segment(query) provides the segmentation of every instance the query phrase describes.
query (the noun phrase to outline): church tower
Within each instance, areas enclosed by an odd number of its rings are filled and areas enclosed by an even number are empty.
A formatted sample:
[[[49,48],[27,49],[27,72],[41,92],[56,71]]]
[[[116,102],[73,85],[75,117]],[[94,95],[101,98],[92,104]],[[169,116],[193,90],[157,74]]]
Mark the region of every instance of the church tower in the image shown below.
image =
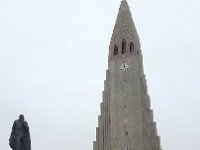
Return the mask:
[[[157,133],[156,123],[153,120],[153,113],[150,107],[150,98],[147,89],[145,76],[143,70],[142,54],[141,50],[140,41],[132,17],[127,1],[123,0],[121,4],[112,36],[109,48],[109,53],[108,68],[106,72],[106,79],[104,82],[104,90],[102,94],[103,100],[100,106],[101,112],[98,118],[98,126],[96,129],[96,141],[93,142],[93,150],[161,150],[160,143],[160,139]]]

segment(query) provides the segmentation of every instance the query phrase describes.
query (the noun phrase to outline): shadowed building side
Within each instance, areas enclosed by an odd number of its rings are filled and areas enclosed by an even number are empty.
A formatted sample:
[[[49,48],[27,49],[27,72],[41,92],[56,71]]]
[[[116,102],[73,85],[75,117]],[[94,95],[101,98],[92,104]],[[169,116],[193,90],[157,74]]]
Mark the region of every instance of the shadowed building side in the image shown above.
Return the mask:
[[[108,69],[106,72],[106,79],[104,82],[104,90],[102,94],[103,101],[100,106],[101,112],[100,116],[98,118],[98,126],[96,129],[96,141],[93,142],[93,150],[161,150],[160,139],[157,135],[157,131],[156,124],[153,120],[153,112],[150,107],[150,98],[147,89],[145,76],[143,70],[142,54],[141,50],[140,41],[132,17],[127,1],[123,0],[121,4],[112,36],[109,48],[109,52]]]

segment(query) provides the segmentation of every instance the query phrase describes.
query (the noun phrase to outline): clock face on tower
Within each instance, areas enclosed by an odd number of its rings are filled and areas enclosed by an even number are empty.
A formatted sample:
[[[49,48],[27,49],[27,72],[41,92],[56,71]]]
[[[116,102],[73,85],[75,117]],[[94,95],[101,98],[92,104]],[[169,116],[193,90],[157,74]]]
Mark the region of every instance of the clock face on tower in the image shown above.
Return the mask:
[[[125,62],[126,63],[121,64],[120,69],[123,71],[127,70],[129,68],[129,64]]]

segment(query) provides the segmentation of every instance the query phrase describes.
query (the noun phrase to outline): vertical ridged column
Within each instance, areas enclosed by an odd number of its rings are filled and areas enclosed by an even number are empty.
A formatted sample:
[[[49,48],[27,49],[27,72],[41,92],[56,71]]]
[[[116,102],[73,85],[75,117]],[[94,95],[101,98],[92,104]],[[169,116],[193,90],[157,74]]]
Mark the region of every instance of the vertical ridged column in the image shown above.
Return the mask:
[[[105,91],[106,103],[106,150],[110,150],[110,108],[109,93],[109,70],[106,70],[106,82],[104,84],[104,89],[106,92]]]
[[[103,102],[103,115],[102,113],[103,117],[103,150],[105,150],[105,139],[106,141],[105,132],[105,128],[106,124],[105,126],[106,122],[105,113],[106,113],[105,109],[106,101],[105,96],[105,92],[106,91],[102,92]]]
[[[97,127],[96,130],[96,150],[99,150],[99,127]]]
[[[100,114],[99,119],[99,150],[102,150],[102,116]],[[102,102],[101,105],[100,106],[102,106]],[[100,108],[101,108],[102,107],[100,107]]]
[[[93,141],[93,150],[97,150],[96,147],[96,141]]]

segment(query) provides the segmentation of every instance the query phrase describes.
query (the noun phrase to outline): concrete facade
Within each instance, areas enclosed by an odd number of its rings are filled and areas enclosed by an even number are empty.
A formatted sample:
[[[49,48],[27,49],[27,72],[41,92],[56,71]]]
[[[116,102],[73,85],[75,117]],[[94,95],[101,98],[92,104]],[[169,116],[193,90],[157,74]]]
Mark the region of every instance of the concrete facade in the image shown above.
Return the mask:
[[[98,126],[96,129],[96,141],[93,142],[93,150],[161,150],[160,143],[160,139],[157,135],[156,123],[153,120],[153,113],[150,107],[150,98],[148,94],[145,77],[143,70],[142,54],[141,50],[140,41],[132,17],[129,7],[126,0],[122,0],[121,4],[112,36],[109,48],[109,52],[108,69],[106,72],[106,79],[104,82],[104,90],[102,94],[103,100],[100,106],[101,110],[101,113],[98,118]]]

